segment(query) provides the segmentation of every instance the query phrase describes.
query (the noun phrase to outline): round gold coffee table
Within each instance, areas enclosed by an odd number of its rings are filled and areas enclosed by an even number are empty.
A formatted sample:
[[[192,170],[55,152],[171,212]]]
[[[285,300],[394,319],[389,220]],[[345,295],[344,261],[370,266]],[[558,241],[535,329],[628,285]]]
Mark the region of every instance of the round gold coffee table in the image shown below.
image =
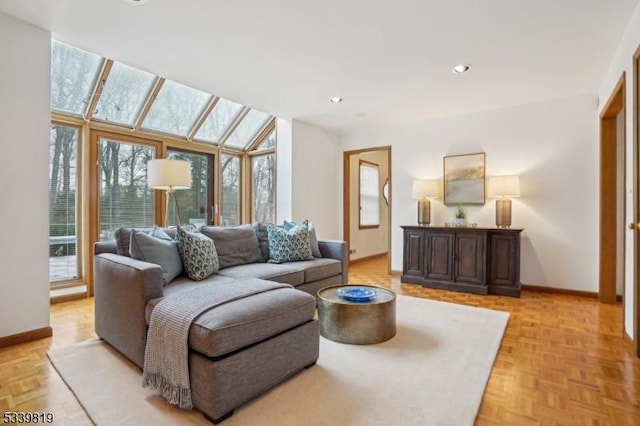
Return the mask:
[[[322,288],[318,293],[318,313],[320,324],[320,333],[323,337],[337,342],[362,345],[380,343],[390,339],[396,335],[396,317],[395,306],[396,296],[394,292],[384,288],[367,285],[347,286],[340,285]],[[371,300],[362,302],[349,301],[338,295],[338,290],[348,288],[360,287],[374,290],[378,293]]]

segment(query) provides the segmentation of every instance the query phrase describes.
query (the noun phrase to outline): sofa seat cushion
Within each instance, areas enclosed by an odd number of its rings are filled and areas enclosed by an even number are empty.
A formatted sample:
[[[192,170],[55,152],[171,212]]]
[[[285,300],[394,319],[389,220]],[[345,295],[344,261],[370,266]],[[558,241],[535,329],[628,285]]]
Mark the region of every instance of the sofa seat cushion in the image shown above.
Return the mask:
[[[304,283],[304,272],[300,267],[292,266],[295,264],[281,264],[259,263],[241,265],[227,268],[219,271],[219,275],[232,278],[259,278],[297,286]]]
[[[209,310],[201,315],[193,322],[189,332],[189,347],[194,350],[208,357],[219,357],[269,338],[313,319],[315,313],[316,301],[314,297],[304,292],[288,287],[260,293],[224,304]],[[149,321],[151,310],[163,298],[151,299],[147,306],[147,325]],[[172,294],[179,290],[174,288]]]
[[[296,268],[304,272],[304,282],[308,283],[319,280],[338,275],[341,273],[341,262],[337,260],[329,258],[317,258],[315,259],[306,261],[290,262],[285,264],[285,265]]]

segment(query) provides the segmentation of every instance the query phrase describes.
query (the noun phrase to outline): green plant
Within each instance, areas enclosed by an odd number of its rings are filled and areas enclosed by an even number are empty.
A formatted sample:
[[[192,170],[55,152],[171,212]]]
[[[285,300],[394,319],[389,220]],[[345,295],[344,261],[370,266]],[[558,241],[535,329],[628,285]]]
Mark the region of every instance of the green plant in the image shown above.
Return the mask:
[[[466,219],[467,215],[466,211],[462,205],[458,205],[455,214],[455,218],[460,219]]]

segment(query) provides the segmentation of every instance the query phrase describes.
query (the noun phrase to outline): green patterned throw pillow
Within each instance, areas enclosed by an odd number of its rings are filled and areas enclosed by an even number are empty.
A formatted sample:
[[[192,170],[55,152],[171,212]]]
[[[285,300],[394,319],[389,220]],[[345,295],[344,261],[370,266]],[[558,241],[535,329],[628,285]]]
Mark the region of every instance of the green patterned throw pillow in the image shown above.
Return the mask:
[[[308,221],[306,220],[292,227],[288,230],[283,229],[271,224],[267,224],[267,229],[269,245],[269,263],[279,263],[295,261],[312,260],[313,256],[311,248],[308,227]]]
[[[202,280],[213,274],[217,273],[219,268],[219,262],[215,246],[213,241],[202,233],[195,231],[192,232],[182,226],[178,226],[176,237],[178,244],[178,248],[184,268],[189,278],[196,281]]]

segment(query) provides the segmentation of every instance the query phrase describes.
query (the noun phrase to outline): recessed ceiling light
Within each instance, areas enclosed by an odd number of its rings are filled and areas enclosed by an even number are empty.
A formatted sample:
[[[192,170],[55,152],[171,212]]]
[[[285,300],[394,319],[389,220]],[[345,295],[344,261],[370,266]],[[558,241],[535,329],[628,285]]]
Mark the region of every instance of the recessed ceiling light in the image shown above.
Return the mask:
[[[127,2],[131,4],[145,4],[149,1],[147,0],[124,0]]]
[[[338,103],[342,102],[343,99],[341,97],[335,96],[336,97],[331,97],[330,100],[332,103]]]
[[[463,73],[467,71],[471,68],[471,65],[469,64],[460,64],[456,66],[452,69],[453,74],[454,73],[459,74]]]

